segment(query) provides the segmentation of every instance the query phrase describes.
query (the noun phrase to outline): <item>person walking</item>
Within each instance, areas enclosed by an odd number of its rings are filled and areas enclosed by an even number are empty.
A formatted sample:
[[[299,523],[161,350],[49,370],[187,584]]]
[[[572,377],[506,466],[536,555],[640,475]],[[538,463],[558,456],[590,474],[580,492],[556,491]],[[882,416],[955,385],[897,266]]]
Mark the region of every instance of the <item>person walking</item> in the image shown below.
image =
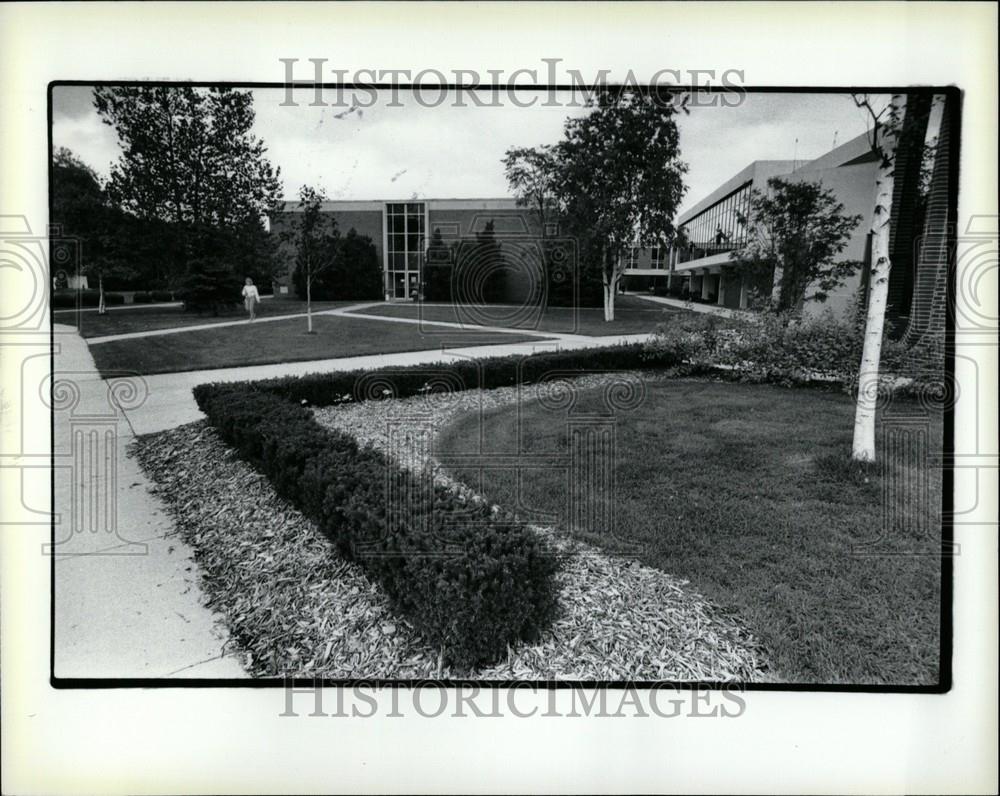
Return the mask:
[[[249,321],[254,321],[256,316],[256,304],[260,302],[260,297],[258,291],[251,278],[247,277],[242,292],[245,307],[249,315]]]

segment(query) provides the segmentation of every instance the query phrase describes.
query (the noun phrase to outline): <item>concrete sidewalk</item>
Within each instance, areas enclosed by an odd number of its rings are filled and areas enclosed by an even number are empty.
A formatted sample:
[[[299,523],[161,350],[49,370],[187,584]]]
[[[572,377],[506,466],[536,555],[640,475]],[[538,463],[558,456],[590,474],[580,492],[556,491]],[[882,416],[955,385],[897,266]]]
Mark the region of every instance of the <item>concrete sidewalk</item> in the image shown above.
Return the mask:
[[[247,318],[240,318],[239,320],[173,327],[92,337],[86,339],[88,346],[121,340],[168,335],[246,325],[252,322]],[[374,305],[373,301],[312,312],[313,317],[336,315],[341,315],[350,310],[363,309]],[[269,315],[256,318],[252,323],[260,323],[277,322],[306,317],[306,312],[281,315]]]
[[[55,509],[57,515],[55,581],[55,673],[57,677],[120,678],[239,678],[248,676],[236,659],[224,654],[225,633],[203,601],[191,549],[176,536],[163,504],[151,491],[153,485],[127,451],[138,435],[164,430],[202,418],[193,397],[192,387],[205,382],[250,380],[310,373],[446,362],[454,360],[591,347],[647,340],[648,334],[602,337],[567,336],[547,340],[401,353],[102,380],[85,342],[70,326],[56,325],[55,379],[71,384],[77,397],[73,406],[55,411]]]
[[[125,413],[135,434],[139,435],[163,430],[198,420],[203,417],[194,400],[192,389],[199,384],[210,382],[229,382],[349,370],[448,362],[458,359],[471,359],[516,354],[525,355],[540,351],[566,350],[646,341],[650,334],[604,337],[567,336],[563,339],[416,351],[289,363],[152,375],[141,377],[145,385],[146,400],[138,406],[126,409]]]
[[[163,505],[150,491],[152,485],[126,449],[135,437],[121,406],[130,398],[101,379],[84,341],[69,328],[57,326],[54,382],[55,402],[55,595],[54,670],[57,677],[117,678],[210,677],[247,677],[237,660],[222,653],[226,636],[203,601],[190,549],[176,535]]]

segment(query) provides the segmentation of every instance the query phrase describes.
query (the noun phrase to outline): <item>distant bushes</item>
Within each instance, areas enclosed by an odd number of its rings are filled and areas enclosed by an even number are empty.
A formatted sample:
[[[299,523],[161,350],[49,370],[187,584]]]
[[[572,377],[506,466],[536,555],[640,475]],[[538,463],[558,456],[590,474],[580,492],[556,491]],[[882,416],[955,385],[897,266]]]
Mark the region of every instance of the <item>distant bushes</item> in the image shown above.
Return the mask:
[[[201,385],[194,390],[198,404],[227,442],[271,480],[277,492],[314,520],[343,556],[356,561],[382,585],[396,609],[455,666],[467,667],[501,658],[510,643],[534,639],[551,620],[557,605],[554,575],[559,565],[553,552],[540,536],[492,513],[486,504],[468,505],[458,493],[425,481],[370,447],[360,448],[352,436],[321,427],[307,410],[275,394],[244,385]],[[389,495],[406,497],[397,504]]]
[[[166,303],[174,301],[174,296],[171,291],[161,290],[155,290],[151,291],[139,291],[134,294],[133,299],[133,303],[139,304],[162,303]]]
[[[100,290],[54,290],[51,295],[51,306],[56,309],[69,309],[79,307],[98,307],[100,299]],[[105,291],[105,306],[123,305],[125,301],[123,294]]]
[[[314,272],[310,293],[313,300],[379,300],[383,298],[384,290],[382,265],[376,248],[372,240],[351,228],[344,237],[334,237],[329,245],[328,262]],[[299,298],[306,299],[306,276],[298,264],[291,275],[296,294]]]

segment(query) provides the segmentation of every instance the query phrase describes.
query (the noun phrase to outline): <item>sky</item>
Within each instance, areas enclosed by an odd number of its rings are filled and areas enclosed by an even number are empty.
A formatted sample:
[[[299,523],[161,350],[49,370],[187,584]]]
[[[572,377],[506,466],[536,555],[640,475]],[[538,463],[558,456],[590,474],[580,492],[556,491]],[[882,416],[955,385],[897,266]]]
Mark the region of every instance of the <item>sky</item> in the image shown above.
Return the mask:
[[[482,198],[508,196],[501,160],[508,147],[553,144],[560,139],[565,118],[585,112],[568,104],[569,96],[556,107],[515,107],[502,95],[494,107],[476,107],[466,94],[462,108],[452,101],[436,104],[437,95],[426,95],[424,107],[402,90],[394,107],[390,93],[382,92],[371,106],[348,111],[350,102],[337,103],[334,91],[328,92],[327,107],[311,107],[312,90],[295,92],[296,107],[283,105],[285,89],[253,89],[256,114],[255,133],[266,142],[271,163],[280,166],[285,198],[294,198],[303,183],[323,188],[330,199]],[[749,93],[738,107],[697,107],[679,117],[681,157],[688,164],[687,191],[678,213],[682,213],[755,159],[809,160],[868,130],[868,119],[847,94]],[[120,152],[113,129],[102,123],[92,105],[90,87],[54,87],[53,92],[53,146],[69,148],[104,179]]]

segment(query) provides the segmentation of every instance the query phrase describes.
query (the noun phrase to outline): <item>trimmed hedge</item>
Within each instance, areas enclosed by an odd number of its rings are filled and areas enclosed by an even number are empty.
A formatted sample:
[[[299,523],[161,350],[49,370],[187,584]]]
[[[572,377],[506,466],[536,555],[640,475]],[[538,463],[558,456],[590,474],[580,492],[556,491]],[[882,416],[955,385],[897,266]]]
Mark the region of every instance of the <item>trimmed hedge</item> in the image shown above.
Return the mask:
[[[133,303],[139,304],[160,303],[168,303],[174,301],[173,292],[165,290],[155,290],[153,291],[140,291],[135,293],[133,297]]]
[[[665,368],[679,364],[680,360],[671,350],[653,350],[641,343],[539,353],[526,356],[502,356],[480,359],[372,370],[356,370],[291,377],[283,377],[241,384],[297,403],[305,402],[318,407],[338,404],[346,400],[361,401],[371,399],[411,397],[428,391],[453,392],[478,388],[490,389],[532,383],[554,373]],[[203,384],[195,389],[206,395],[217,389],[229,391],[235,384]]]
[[[201,385],[194,390],[198,405],[227,442],[270,479],[278,493],[315,521],[343,556],[356,561],[381,584],[395,607],[453,665],[467,668],[503,657],[509,644],[534,638],[551,622],[557,607],[555,576],[559,561],[543,538],[504,517],[494,517],[486,503],[468,505],[458,493],[424,481],[373,448],[360,448],[352,436],[327,429],[317,423],[309,411],[273,391],[263,391],[247,384]],[[404,511],[394,511],[388,497],[390,485],[394,494],[407,496]]]
[[[56,308],[77,308],[79,299],[79,307],[99,307],[100,295],[100,290],[71,290],[53,291],[51,295],[51,307]],[[105,306],[123,305],[125,301],[123,294],[105,291]]]

